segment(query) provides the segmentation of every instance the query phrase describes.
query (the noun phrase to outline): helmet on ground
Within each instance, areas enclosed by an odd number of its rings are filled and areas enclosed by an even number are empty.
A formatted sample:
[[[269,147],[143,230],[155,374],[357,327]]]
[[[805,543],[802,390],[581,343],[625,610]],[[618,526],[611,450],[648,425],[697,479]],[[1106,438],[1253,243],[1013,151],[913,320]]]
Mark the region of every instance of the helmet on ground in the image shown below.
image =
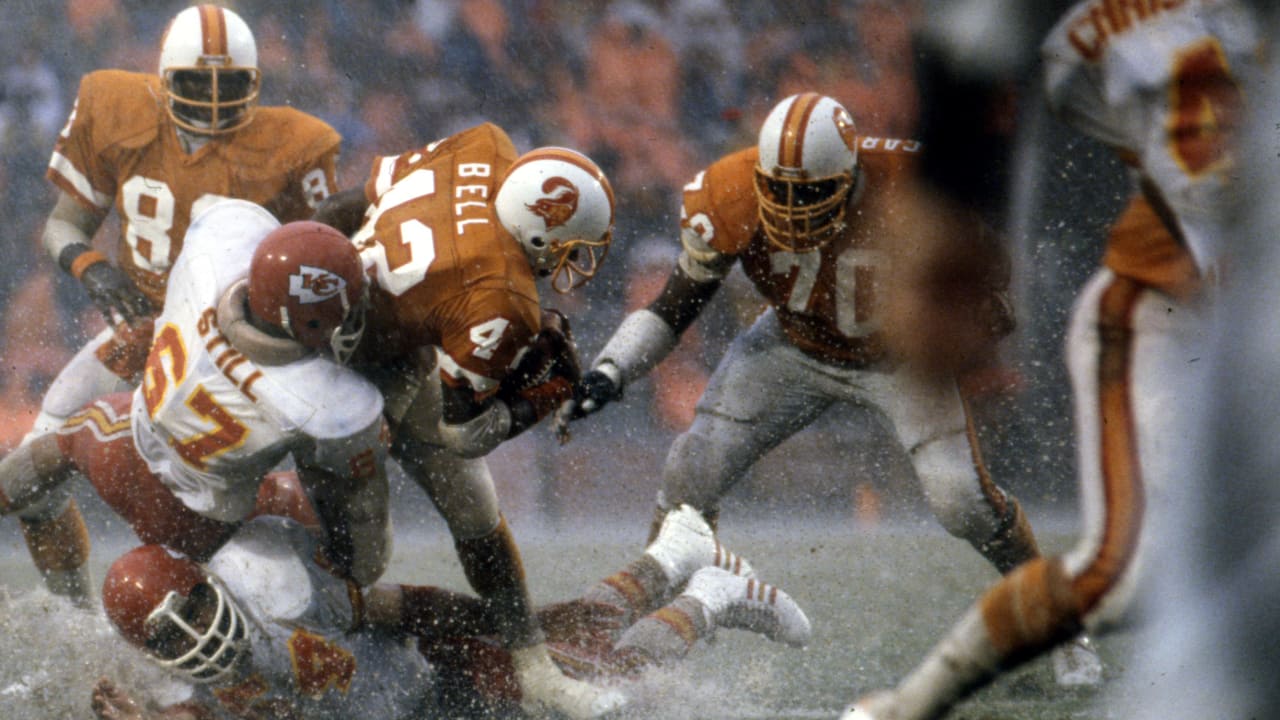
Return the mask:
[[[206,4],[187,8],[176,15],[165,31],[162,43],[159,70],[170,116],[179,127],[198,134],[215,135],[231,132],[247,125],[251,120],[259,95],[261,80],[254,37],[247,24],[233,11],[213,5]]]
[[[250,265],[248,281],[248,306],[255,318],[270,325],[307,347],[330,352],[339,362],[345,363],[354,351],[363,333],[366,290],[365,274],[356,248],[342,233],[328,225],[311,221],[296,221],[279,227],[267,235],[256,248]]]
[[[536,274],[542,277],[550,276],[552,287],[561,294],[581,285],[595,275],[611,244],[615,206],[612,188],[600,168],[586,156],[567,148],[543,147],[524,154],[509,168],[495,196],[495,209],[499,222],[521,245]]]
[[[248,649],[246,623],[242,612],[217,579],[205,572],[200,565],[159,545],[143,545],[121,556],[109,568],[103,585],[102,600],[108,619],[128,642],[145,651],[160,665],[195,683],[213,682],[229,674]]]
[[[808,252],[821,248],[842,229],[849,194],[853,188],[857,158],[856,132],[853,118],[842,105],[830,97],[809,92],[791,96],[778,103],[769,113],[761,128],[758,141],[759,158],[755,171],[755,189],[763,231],[773,245],[785,251]]]

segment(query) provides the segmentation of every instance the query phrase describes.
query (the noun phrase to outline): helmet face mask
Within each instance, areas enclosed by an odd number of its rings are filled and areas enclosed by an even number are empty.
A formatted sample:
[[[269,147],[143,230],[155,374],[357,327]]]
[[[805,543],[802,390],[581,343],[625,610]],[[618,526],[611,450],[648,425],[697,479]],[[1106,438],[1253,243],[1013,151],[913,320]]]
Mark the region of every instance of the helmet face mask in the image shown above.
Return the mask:
[[[244,614],[220,582],[191,559],[173,553],[159,545],[143,545],[121,556],[109,568],[103,585],[102,603],[110,622],[129,643],[146,651],[156,663],[193,683],[211,683],[230,675],[249,650],[248,632]]]
[[[614,214],[614,196],[607,179],[594,162],[577,152],[563,148],[547,147],[525,153],[509,168],[495,196],[495,211],[502,226],[521,246],[536,277],[549,277],[552,288],[559,293],[566,293],[590,280],[597,272],[611,245]]]
[[[250,121],[258,98],[260,79],[258,70],[201,68],[177,69],[171,68],[166,71],[165,85],[169,95],[169,109],[179,126],[190,131],[206,134],[216,134],[240,128]]]
[[[760,131],[758,148],[759,158],[755,171],[754,184],[761,227],[770,244],[782,250],[792,252],[810,252],[820,249],[843,230],[845,215],[857,168],[856,135],[853,120],[845,108],[833,99],[812,92],[787,97],[770,111]]]
[[[256,44],[249,28],[240,17],[230,10],[210,5],[201,5],[181,11],[167,27],[162,45],[159,70],[170,116],[179,127],[193,133],[208,135],[228,133],[243,127],[251,121],[260,93],[261,74],[257,66]]]
[[[243,613],[215,579],[209,576],[206,581],[193,587],[187,597],[171,590],[145,620],[145,626],[152,631],[145,647],[158,664],[196,683],[214,682],[232,672],[248,647],[246,625]]]

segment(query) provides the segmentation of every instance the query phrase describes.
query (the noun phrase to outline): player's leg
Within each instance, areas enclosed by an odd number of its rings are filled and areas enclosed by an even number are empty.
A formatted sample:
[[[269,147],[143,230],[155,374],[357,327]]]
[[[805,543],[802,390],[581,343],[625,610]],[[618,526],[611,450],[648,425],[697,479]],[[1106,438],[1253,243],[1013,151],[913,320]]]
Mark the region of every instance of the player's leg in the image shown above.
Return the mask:
[[[942,526],[951,534],[966,540],[1003,574],[1040,554],[1033,531],[1019,502],[995,483],[984,461],[972,417],[954,381],[925,381],[904,368],[892,374],[874,376],[868,373],[866,380],[872,402],[883,409],[911,461],[929,507]]]
[[[425,382],[395,431],[392,453],[404,470],[425,490],[449,526],[462,568],[471,586],[487,603],[502,642],[509,650],[524,704],[530,707],[552,707],[574,718],[596,717],[623,705],[624,697],[565,676],[552,661],[531,604],[522,559],[510,528],[500,513],[496,491],[489,470],[482,459],[464,459],[445,449],[437,439],[441,404],[438,382]]]
[[[93,595],[88,568],[90,545],[87,528],[65,482],[74,476],[75,469],[70,459],[63,455],[55,435],[45,434],[31,438],[0,461],[0,514],[18,516],[30,555],[50,591],[87,606]]]
[[[84,518],[64,482],[76,472],[71,466],[63,477],[60,470],[55,483],[59,488],[46,492],[35,504],[29,503],[18,513],[25,540],[34,562],[51,592],[70,598],[81,604],[90,604],[93,593],[88,567],[90,543]],[[104,365],[98,357],[100,348],[111,345],[114,334],[109,327],[87,343],[57,375],[42,401],[41,409],[32,429],[23,440],[24,445],[54,431],[83,406],[98,396],[127,388],[127,384]]]
[[[1156,411],[1141,399],[1145,391],[1156,389],[1132,380],[1142,376],[1140,352],[1159,351],[1138,341],[1132,319],[1155,308],[1141,307],[1141,288],[1104,271],[1091,280],[1079,298],[1070,334],[1068,360],[1076,403],[1083,533],[1073,551],[1061,558],[1037,558],[1020,566],[993,585],[895,690],[869,695],[846,712],[845,719],[916,720],[941,717],[954,704],[998,675],[1077,637],[1085,628],[1104,627],[1127,613],[1141,569],[1146,527],[1145,471],[1155,449],[1140,450],[1141,441],[1154,438],[1136,428]]]
[[[714,530],[719,501],[759,458],[814,420],[831,404],[831,396],[815,388],[809,369],[813,363],[787,341],[773,312],[767,310],[751,327],[734,340],[711,377],[696,410],[695,418],[690,428],[675,439],[666,458],[658,504],[648,540],[654,540],[667,512],[685,503],[702,512]]]
[[[641,618],[625,630],[615,644],[611,659],[612,671],[625,673],[636,672],[652,665],[668,663],[684,658],[699,640],[712,636],[718,628],[747,630],[795,647],[804,645],[810,636],[811,628],[808,618],[786,592],[754,578],[737,575],[718,567],[708,566],[695,572],[682,592],[664,606]]]
[[[743,577],[754,577],[754,571],[746,560],[722,545],[716,538],[711,528],[700,513],[689,505],[683,505],[666,515],[654,542],[650,543],[642,555],[622,569],[597,582],[582,597],[589,602],[609,604],[624,610],[624,624],[661,606],[683,589],[691,576],[704,567],[715,567]]]
[[[130,414],[132,395],[118,392],[95,401],[70,418],[56,434],[63,455],[74,461],[76,469],[87,478],[99,497],[126,522],[143,543],[161,544],[187,555],[198,562],[204,562],[233,534],[239,524],[224,522],[203,516],[187,507],[149,468],[134,446]]]

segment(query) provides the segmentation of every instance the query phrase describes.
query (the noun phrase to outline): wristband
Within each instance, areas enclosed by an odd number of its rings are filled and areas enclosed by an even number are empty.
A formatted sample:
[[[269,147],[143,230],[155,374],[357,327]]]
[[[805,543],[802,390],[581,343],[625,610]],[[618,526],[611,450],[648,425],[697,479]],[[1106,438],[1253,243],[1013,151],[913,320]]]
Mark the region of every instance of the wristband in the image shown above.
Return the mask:
[[[70,275],[78,280],[88,267],[99,262],[104,262],[108,261],[105,255],[89,247],[78,244],[74,244],[65,249],[59,258],[59,265],[65,268]],[[68,251],[76,248],[76,254],[68,256]]]

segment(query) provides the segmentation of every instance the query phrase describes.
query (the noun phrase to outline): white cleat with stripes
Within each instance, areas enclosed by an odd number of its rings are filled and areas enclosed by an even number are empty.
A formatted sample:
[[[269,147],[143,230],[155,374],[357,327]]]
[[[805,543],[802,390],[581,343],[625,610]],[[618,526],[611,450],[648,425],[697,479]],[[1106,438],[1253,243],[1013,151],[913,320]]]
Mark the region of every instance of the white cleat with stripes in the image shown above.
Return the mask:
[[[754,571],[747,561],[722,546],[699,511],[686,504],[668,512],[655,539],[646,549],[645,554],[654,559],[662,568],[673,587],[680,587],[698,570],[705,567],[715,567],[743,577],[754,577]]]
[[[682,595],[693,598],[701,603],[709,621],[719,627],[745,630],[761,634],[771,640],[785,643],[794,647],[804,646],[811,636],[811,624],[804,612],[786,592],[750,577],[735,575],[718,567],[706,567],[694,573]]]

